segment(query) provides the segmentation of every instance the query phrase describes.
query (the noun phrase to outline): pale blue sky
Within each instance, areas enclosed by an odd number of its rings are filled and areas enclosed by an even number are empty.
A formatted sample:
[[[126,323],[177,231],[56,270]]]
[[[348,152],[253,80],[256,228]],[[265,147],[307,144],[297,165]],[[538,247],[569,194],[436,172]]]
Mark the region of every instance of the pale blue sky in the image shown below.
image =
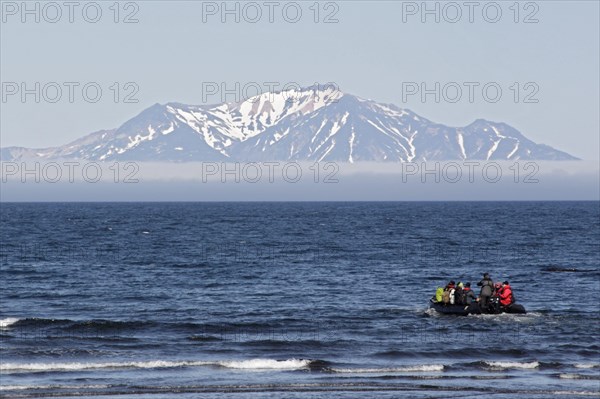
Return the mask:
[[[512,1],[500,2],[503,14],[498,24],[488,23],[483,19],[480,6],[475,11],[473,24],[468,22],[467,8],[463,8],[462,20],[454,24],[443,21],[421,23],[419,15],[411,16],[404,23],[402,10],[409,2],[338,1],[337,24],[313,23],[312,2],[299,2],[304,13],[297,24],[288,23],[282,18],[281,7],[289,2],[281,1],[274,14],[275,22],[269,23],[265,14],[258,23],[220,21],[219,15],[202,18],[207,2],[138,1],[137,24],[114,24],[110,2],[100,2],[103,13],[101,21],[93,25],[84,21],[80,10],[75,10],[75,23],[69,23],[65,14],[58,23],[20,21],[20,15],[2,15],[6,20],[1,27],[1,82],[42,82],[98,82],[105,92],[97,104],[86,103],[76,89],[74,103],[66,101],[66,88],[59,103],[34,102],[31,95],[24,104],[14,95],[1,104],[1,145],[37,147],[60,145],[99,129],[116,127],[152,104],[173,101],[196,104],[203,103],[202,82],[225,82],[232,88],[236,82],[278,82],[282,85],[293,81],[305,86],[316,83],[335,82],[345,92],[406,107],[431,120],[455,126],[466,125],[479,118],[505,122],[517,128],[532,140],[550,145],[587,160],[598,160],[600,143],[599,100],[599,1],[536,1],[538,24],[513,23]],[[403,102],[402,87],[405,82],[460,82],[498,82],[503,91],[500,102],[488,103],[477,90],[474,104],[468,102],[466,92],[458,103],[434,102],[431,95],[424,104],[417,95]],[[114,103],[110,89],[112,82],[135,82],[139,87],[137,104]],[[509,87],[514,83],[536,82],[538,103],[515,103]],[[322,1],[320,18],[334,8],[325,9]],[[521,10],[520,20],[534,9]],[[220,96],[212,96],[208,102],[220,102]]]

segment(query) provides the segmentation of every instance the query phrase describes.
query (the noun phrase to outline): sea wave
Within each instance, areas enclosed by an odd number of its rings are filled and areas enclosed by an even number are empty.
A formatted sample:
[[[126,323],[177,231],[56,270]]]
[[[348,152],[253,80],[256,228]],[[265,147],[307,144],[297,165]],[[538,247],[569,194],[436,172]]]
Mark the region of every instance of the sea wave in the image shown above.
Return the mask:
[[[0,320],[0,330],[9,330],[12,328],[17,328],[25,333],[29,332],[51,336],[67,335],[71,337],[75,336],[88,337],[96,337],[115,336],[123,334],[130,334],[138,329],[155,326],[157,324],[151,321],[137,320],[122,321],[101,319],[80,320],[42,318],[18,318],[13,317]]]
[[[154,360],[156,361],[124,362],[86,363],[77,362],[69,363],[5,363],[0,365],[0,371],[9,373],[28,372],[42,372],[65,371],[79,371],[103,369],[143,368],[151,369],[152,368],[168,368],[205,365],[208,362],[201,362],[179,361],[178,362],[170,361]]]
[[[588,380],[600,380],[599,376],[590,375],[586,375],[573,373],[563,373],[558,375],[558,378],[563,379],[569,379]]]
[[[314,361],[307,359],[289,359],[285,360],[265,359],[249,359],[247,360],[205,361],[177,361],[155,360],[149,361],[127,362],[83,363],[79,362],[67,363],[5,363],[0,365],[0,372],[7,373],[55,372],[72,371],[82,371],[104,369],[152,369],[186,367],[213,366],[233,369],[254,370],[293,370],[308,369]]]
[[[539,312],[529,312],[525,314],[504,313],[494,314],[470,314],[466,317],[477,319],[481,319],[477,321],[491,321],[501,323],[508,323],[506,322],[515,323],[530,323],[534,320],[538,318],[543,316],[543,314]]]
[[[540,363],[536,361],[528,362],[503,362],[499,361],[495,362],[484,361],[483,363],[487,366],[493,369],[530,369],[539,368]]]
[[[582,369],[599,368],[600,368],[600,363],[576,363],[578,364],[574,364],[574,367]]]
[[[8,317],[10,318],[0,319],[0,328],[6,328],[20,321],[20,319],[12,317]]]
[[[105,389],[110,387],[110,385],[7,385],[1,386],[0,384],[0,391],[6,391],[29,390],[56,389]]]
[[[580,391],[552,391],[551,393],[555,395],[559,395],[578,396],[598,396],[598,392]]]
[[[434,364],[432,365],[418,365],[399,367],[377,368],[333,368],[329,370],[336,373],[379,373],[423,372],[430,372],[443,371],[445,368],[445,366],[440,364]]]
[[[284,360],[262,359],[251,359],[249,360],[217,362],[217,365],[228,368],[236,369],[257,370],[292,370],[305,369],[309,367],[312,361],[305,359],[292,359]]]
[[[14,390],[36,389],[37,388],[36,386],[18,385],[13,385],[1,386],[0,384],[0,391],[7,390],[13,391]]]

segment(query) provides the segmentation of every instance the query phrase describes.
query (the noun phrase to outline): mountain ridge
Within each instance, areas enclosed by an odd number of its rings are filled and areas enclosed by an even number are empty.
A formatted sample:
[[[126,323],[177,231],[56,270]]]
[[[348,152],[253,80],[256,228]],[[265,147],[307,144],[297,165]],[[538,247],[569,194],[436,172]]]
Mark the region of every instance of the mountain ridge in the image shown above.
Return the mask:
[[[304,89],[262,93],[243,101],[206,105],[190,105],[174,102],[152,105],[114,129],[106,129],[91,133],[62,146],[37,149],[21,147],[7,147],[0,149],[1,161],[76,159],[95,161],[159,161],[174,162],[197,161],[277,161],[400,162],[456,160],[578,160],[574,156],[546,145],[533,142],[516,129],[503,122],[493,122],[480,118],[463,127],[452,127],[431,121],[411,111],[392,104],[379,103],[342,92],[332,87],[310,87]]]

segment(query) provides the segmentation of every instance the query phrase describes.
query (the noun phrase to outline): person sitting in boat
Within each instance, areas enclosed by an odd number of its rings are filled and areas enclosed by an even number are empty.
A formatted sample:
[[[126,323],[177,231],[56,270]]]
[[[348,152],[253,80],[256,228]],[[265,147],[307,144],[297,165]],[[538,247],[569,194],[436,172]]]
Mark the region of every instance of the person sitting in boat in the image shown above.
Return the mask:
[[[481,287],[479,299],[480,308],[483,310],[487,310],[490,299],[493,293],[494,284],[490,277],[488,273],[484,273],[483,278],[477,285]]]
[[[438,287],[435,293],[431,299],[434,302],[439,303],[443,303],[443,298],[444,288],[440,287]]]
[[[464,287],[462,282],[458,282],[454,294],[454,304],[460,305],[464,305],[464,294],[463,287]]]
[[[444,290],[443,297],[443,302],[445,305],[449,305],[454,304],[455,298],[454,293],[455,295],[455,288],[456,286],[454,281],[452,279],[446,286]]]
[[[464,305],[471,305],[475,300],[476,302],[476,297],[474,293],[471,289],[471,283],[467,282],[464,287],[463,290]]]
[[[514,297],[512,291],[512,289],[508,281],[504,281],[504,283],[503,283],[499,294],[500,298],[500,302],[501,306],[506,307],[510,306],[514,301]]]
[[[499,297],[500,297],[500,293],[502,289],[502,283],[498,282],[497,281],[494,285],[494,288],[492,296]]]
[[[498,282],[494,284],[492,296],[489,299],[487,310],[488,311],[492,313],[496,313],[500,312],[500,292],[502,288],[502,283]]]

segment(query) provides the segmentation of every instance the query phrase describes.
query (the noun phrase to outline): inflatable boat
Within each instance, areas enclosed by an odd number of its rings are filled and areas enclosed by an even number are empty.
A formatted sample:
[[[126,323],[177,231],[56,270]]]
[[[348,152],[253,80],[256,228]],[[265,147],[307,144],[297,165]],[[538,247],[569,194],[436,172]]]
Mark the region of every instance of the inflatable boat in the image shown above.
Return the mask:
[[[497,300],[491,297],[489,306],[485,309],[481,309],[478,302],[474,302],[469,305],[456,305],[444,304],[431,299],[430,302],[430,308],[440,313],[452,315],[486,314],[499,314],[503,313],[520,314],[526,314],[526,310],[522,305],[515,303],[505,307],[500,305]]]

